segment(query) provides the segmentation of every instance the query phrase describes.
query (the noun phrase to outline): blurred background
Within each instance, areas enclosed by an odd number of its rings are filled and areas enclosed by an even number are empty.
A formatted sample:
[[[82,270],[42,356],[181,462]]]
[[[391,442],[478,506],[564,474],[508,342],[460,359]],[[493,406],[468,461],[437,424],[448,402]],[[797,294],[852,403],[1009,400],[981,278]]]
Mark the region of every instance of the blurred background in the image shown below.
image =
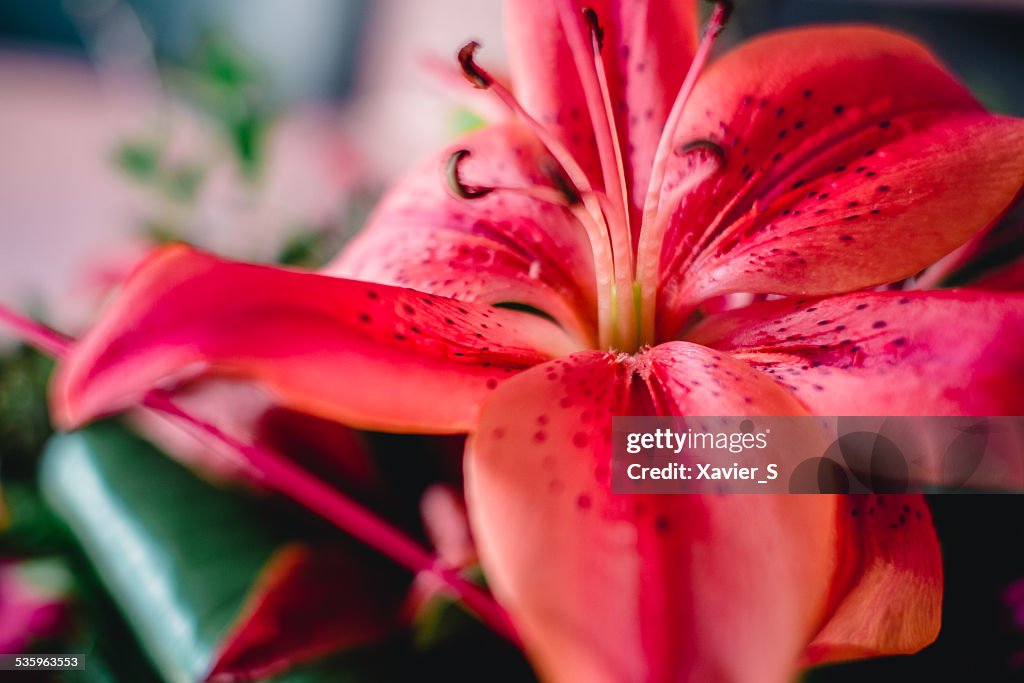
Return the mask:
[[[41,0],[32,3],[0,2],[0,145],[0,237],[4,242],[0,297],[32,298],[65,325],[56,300],[81,283],[83,264],[106,261],[114,245],[128,258],[140,221],[165,231],[182,230],[195,241],[240,256],[270,261],[299,228],[348,234],[358,227],[359,193],[371,192],[466,125],[453,94],[459,90],[438,67],[450,65],[454,51],[469,37],[483,42],[486,63],[501,71],[504,53],[500,0],[439,0],[428,4],[401,0],[181,0]],[[1024,5],[1021,0],[741,0],[721,49],[747,36],[780,27],[819,22],[872,21],[904,30],[927,42],[991,109],[1010,114],[1024,114]],[[210,151],[216,141],[250,157],[249,178]],[[138,164],[157,150],[170,175],[159,188]],[[153,190],[173,195],[162,216],[153,216]],[[339,217],[339,206],[358,215]]]
[[[386,183],[423,155],[480,121],[466,108],[453,56],[470,37],[484,44],[480,59],[499,73],[504,65],[500,0],[33,0],[0,0],[0,301],[16,305],[69,332],[81,330],[106,293],[150,246],[181,238],[238,258],[316,267],[326,261],[360,226]],[[4,483],[0,530],[0,649],[22,647],[39,652],[81,647],[117,653],[80,680],[155,681],[152,657],[143,655],[136,621],[124,619],[68,532],[51,510],[62,494],[41,498],[36,486],[38,458],[50,433],[43,390],[50,362],[0,337],[0,470]],[[914,680],[1024,680],[1024,500],[1014,496],[943,496],[931,500],[946,559],[947,587],[943,630],[938,642],[916,657],[877,660],[813,670],[807,681]],[[849,21],[883,24],[906,31],[927,43],[989,108],[1007,114],[1024,116],[1024,0],[741,0],[719,50],[765,30],[810,23]],[[434,612],[420,663],[457,679],[478,680],[474,663],[501,661],[508,681],[530,679],[523,661],[457,616]],[[415,501],[440,472],[449,477],[458,444],[369,438],[380,452],[430,451],[418,483],[404,484]],[[428,533],[415,505],[397,512],[424,536]],[[345,680],[383,680],[379,668]],[[442,637],[451,631],[463,634],[457,647]],[[186,475],[180,495],[193,491]],[[160,471],[136,476],[179,476]]]
[[[470,36],[487,44],[487,57],[500,67],[503,51],[499,1],[418,3],[350,0],[128,2],[121,0],[43,0],[37,3],[0,2],[0,146],[0,237],[3,241],[0,293],[6,300],[33,297],[56,322],[73,326],[81,321],[65,318],[56,301],[82,284],[84,264],[108,265],[111,252],[130,258],[139,227],[179,235],[240,257],[272,261],[289,237],[351,233],[363,192],[370,192],[457,130],[457,110],[424,63],[434,59],[449,67],[456,49]],[[80,307],[80,301],[62,307],[72,312]]]

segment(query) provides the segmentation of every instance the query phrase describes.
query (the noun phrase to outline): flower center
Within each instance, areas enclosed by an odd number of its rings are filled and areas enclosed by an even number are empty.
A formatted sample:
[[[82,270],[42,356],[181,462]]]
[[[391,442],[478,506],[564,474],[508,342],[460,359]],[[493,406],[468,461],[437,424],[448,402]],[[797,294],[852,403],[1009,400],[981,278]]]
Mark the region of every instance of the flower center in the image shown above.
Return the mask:
[[[658,341],[655,337],[655,318],[663,242],[674,212],[683,197],[725,164],[721,148],[707,140],[678,145],[674,140],[685,107],[708,58],[715,38],[721,31],[731,11],[731,2],[717,0],[692,62],[673,103],[656,150],[639,227],[634,225],[620,134],[613,111],[609,80],[601,53],[605,35],[597,12],[587,7],[580,12],[572,0],[558,0],[559,18],[582,86],[587,112],[594,129],[602,185],[598,189],[564,144],[524,109],[512,93],[473,60],[479,44],[468,42],[457,55],[465,76],[475,87],[492,91],[510,110],[514,116],[534,132],[554,162],[550,169],[543,169],[552,185],[524,187],[480,186],[466,182],[459,173],[460,164],[471,152],[462,148],[451,155],[447,168],[448,185],[455,195],[471,201],[496,191],[517,192],[570,209],[585,229],[594,259],[597,294],[598,347],[631,352]],[[671,160],[683,156],[689,170],[682,178],[666,183],[666,170]]]

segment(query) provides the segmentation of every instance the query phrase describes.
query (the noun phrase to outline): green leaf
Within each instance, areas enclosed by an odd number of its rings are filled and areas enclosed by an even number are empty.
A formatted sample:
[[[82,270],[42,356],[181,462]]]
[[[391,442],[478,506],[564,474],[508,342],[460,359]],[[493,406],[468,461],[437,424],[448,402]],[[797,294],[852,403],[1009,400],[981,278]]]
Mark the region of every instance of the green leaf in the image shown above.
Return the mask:
[[[213,31],[204,36],[191,60],[179,72],[174,82],[182,92],[199,110],[207,115],[233,151],[243,178],[254,183],[260,178],[263,165],[264,148],[270,127],[278,108],[272,104],[271,86],[266,71],[249,56],[228,33]]]
[[[268,564],[278,567],[281,547],[295,547],[295,529],[310,529],[322,537],[326,532],[308,517],[297,522],[293,513],[272,501],[235,491],[223,490],[201,480],[117,424],[107,423],[52,438],[41,465],[41,486],[47,500],[72,531],[144,649],[165,681],[173,683],[202,680],[212,667],[227,637],[237,633],[238,620],[253,617],[248,598],[282,573],[264,571]],[[343,679],[349,655],[326,664],[312,665],[269,680],[333,681]],[[338,597],[324,596],[329,614],[320,618],[337,620]],[[340,591],[352,593],[351,580],[339,573]],[[272,622],[261,627],[288,628],[286,624]],[[286,615],[303,623],[304,613]],[[366,583],[354,588],[368,592]]]
[[[228,131],[241,169],[245,177],[251,181],[256,181],[263,167],[263,157],[265,141],[267,137],[269,128],[269,122],[267,118],[255,115],[247,115],[228,122]]]

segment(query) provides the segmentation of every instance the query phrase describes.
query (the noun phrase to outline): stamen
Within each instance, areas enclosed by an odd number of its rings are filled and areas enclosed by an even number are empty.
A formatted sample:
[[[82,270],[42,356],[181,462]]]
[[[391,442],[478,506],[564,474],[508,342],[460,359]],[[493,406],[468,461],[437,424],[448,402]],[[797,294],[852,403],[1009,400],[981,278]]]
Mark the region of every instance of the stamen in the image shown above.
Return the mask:
[[[147,393],[142,402],[146,408],[176,419],[199,438],[213,438],[237,453],[262,479],[263,483],[290,497],[358,539],[415,573],[431,572],[443,582],[473,611],[498,634],[518,645],[520,641],[508,616],[500,605],[477,585],[466,579],[396,527],[275,452],[239,441],[214,425],[187,412],[173,401],[171,392],[155,389]],[[4,323],[25,341],[58,358],[64,358],[73,340],[0,304],[0,323]]]
[[[722,14],[721,19],[717,23],[710,20],[705,30],[714,30],[716,37],[725,28],[735,9],[733,0],[705,0],[716,5],[716,11],[721,10]]]
[[[486,186],[466,184],[462,179],[459,167],[462,161],[472,154],[469,149],[459,149],[452,153],[445,166],[445,171],[448,188],[451,193],[460,199],[471,200],[482,198],[496,191],[525,195],[543,202],[566,208],[570,208],[582,202],[580,196],[571,183],[553,164],[541,164],[541,169],[557,187],[547,187],[542,185],[522,186],[504,186],[500,185]]]
[[[604,35],[596,12],[588,7],[580,14],[572,2],[560,1],[558,8],[569,49],[573,57],[583,90],[588,112],[593,126],[605,192],[612,204],[609,222],[609,237],[614,263],[616,288],[619,296],[616,311],[615,331],[618,337],[615,341],[619,348],[633,351],[635,329],[630,298],[632,289],[633,253],[629,222],[628,198],[623,159],[601,51]]]
[[[458,58],[466,78],[477,87],[491,90],[513,114],[532,130],[554,159],[560,164],[566,175],[579,190],[582,195],[590,194],[594,191],[582,168],[565,146],[526,111],[510,91],[494,78],[483,68],[476,63],[474,57],[479,45],[476,41],[471,41],[460,49]]]
[[[618,234],[612,233],[612,248],[617,253],[621,253],[627,258],[624,267],[626,273],[633,273],[633,241],[627,184],[625,174],[625,164],[620,142],[615,125],[615,119],[607,76],[601,56],[604,34],[595,11],[589,8],[584,10],[584,15],[588,22],[592,39],[593,66],[596,76],[604,109],[605,119],[608,123],[615,171],[613,181],[606,175],[605,183],[612,182],[612,186],[606,186],[606,192],[610,197],[615,196],[612,187],[618,186],[620,199],[617,209],[625,230],[625,244],[621,244],[622,240]]]
[[[667,198],[653,220],[645,222],[638,244],[636,281],[640,289],[641,304],[640,337],[642,341],[650,342],[654,339],[656,295],[659,285],[663,244],[675,210],[685,197],[714,173],[722,169],[726,162],[724,151],[718,144],[708,140],[695,140],[679,146],[676,151],[681,156],[687,155],[697,157],[695,161],[699,165],[686,175],[680,183],[672,188]]]
[[[613,125],[614,118],[608,115],[607,98],[602,98],[598,75],[604,73],[600,55],[600,47],[604,34],[599,24],[596,12],[586,8],[581,15],[570,2],[559,2],[560,17],[584,92],[587,108],[593,126],[603,178],[605,192],[614,197],[613,188],[619,183],[618,174],[614,168],[614,154],[611,143],[617,139]],[[581,24],[581,16],[587,20],[590,39],[588,47],[584,38],[584,28]]]
[[[475,51],[480,45],[472,40],[459,51],[459,60],[465,74],[475,84],[480,84],[493,92],[523,124],[530,128],[562,169],[567,178],[578,191],[585,210],[576,214],[589,214],[589,220],[581,220],[587,232],[594,258],[597,283],[599,343],[602,347],[609,347],[611,343],[612,323],[611,286],[615,278],[615,269],[611,251],[608,225],[595,196],[592,185],[577,161],[564,145],[525,110],[511,92],[474,61]]]
[[[690,66],[670,111],[655,154],[648,193],[644,208],[643,225],[645,226],[654,220],[662,204],[661,195],[665,170],[670,157],[673,140],[686,105],[693,91],[699,76],[705,66],[715,39],[724,27],[733,10],[731,0],[715,0],[715,8],[709,20]]]
[[[597,12],[593,9],[588,7],[583,9],[583,15],[596,44],[598,52],[603,49],[604,35],[604,31],[599,22]]]

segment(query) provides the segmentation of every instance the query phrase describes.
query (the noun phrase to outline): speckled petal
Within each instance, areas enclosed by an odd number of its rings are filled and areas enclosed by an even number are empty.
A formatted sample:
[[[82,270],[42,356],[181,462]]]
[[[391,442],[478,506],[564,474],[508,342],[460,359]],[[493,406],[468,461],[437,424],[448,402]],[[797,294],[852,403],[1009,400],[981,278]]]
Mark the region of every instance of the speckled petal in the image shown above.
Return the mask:
[[[824,615],[833,565],[836,498],[828,496],[786,496],[614,495],[610,487],[612,414],[790,414],[802,411],[789,392],[743,363],[703,347],[676,341],[633,356],[588,351],[540,365],[503,384],[483,407],[479,429],[468,445],[467,491],[471,520],[481,559],[496,596],[508,608],[541,675],[550,681],[787,681]]]
[[[743,358],[791,390],[812,413],[830,415],[1019,415],[1024,408],[1024,389],[1018,379],[1024,374],[1024,352],[1019,341],[1024,333],[1024,295],[965,290],[860,293],[817,300],[788,300],[758,304],[710,317],[695,329],[687,338]]]
[[[735,292],[824,295],[851,291],[908,277],[946,254],[998,218],[1024,184],[1024,121],[990,115],[918,43],[898,34],[867,27],[788,30],[752,40],[712,65],[699,83],[677,134],[679,143],[708,139],[723,147],[725,168],[682,201],[662,251],[662,289],[659,304],[661,338],[674,334],[693,307],[709,297]]]
[[[474,199],[457,198],[446,186],[445,164],[455,150],[470,151],[459,165],[459,180],[472,186],[546,187],[557,196],[550,173],[553,164],[533,135],[519,125],[510,124],[475,133],[426,162],[399,183],[384,198],[365,229],[324,272],[333,275],[407,287],[466,301],[490,304],[515,303],[543,310],[584,340],[594,336],[595,316],[594,269],[590,246],[584,231],[567,208],[520,193],[499,190]]]
[[[245,377],[267,386],[280,405],[365,428],[399,431],[458,432],[472,426],[480,401],[511,374],[575,347],[557,326],[537,316],[452,300],[411,290],[269,267],[229,262],[179,245],[156,252],[128,281],[123,292],[58,368],[52,394],[54,416],[66,428],[136,404],[148,390],[205,374]]]

